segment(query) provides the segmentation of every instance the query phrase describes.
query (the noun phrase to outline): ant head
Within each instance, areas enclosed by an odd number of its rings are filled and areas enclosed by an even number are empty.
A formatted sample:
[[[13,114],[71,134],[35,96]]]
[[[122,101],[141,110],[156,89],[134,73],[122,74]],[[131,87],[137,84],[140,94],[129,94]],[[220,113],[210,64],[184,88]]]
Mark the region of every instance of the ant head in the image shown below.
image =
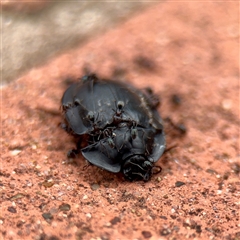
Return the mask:
[[[87,115],[87,117],[92,123],[94,121],[95,117],[93,112],[91,111],[89,111]]]
[[[122,110],[124,106],[124,102],[122,101],[118,101],[117,104],[117,108],[120,110]]]
[[[113,110],[116,114],[116,116],[120,116],[121,115],[123,111],[124,103],[123,101],[118,101],[116,105],[116,110],[113,109]]]

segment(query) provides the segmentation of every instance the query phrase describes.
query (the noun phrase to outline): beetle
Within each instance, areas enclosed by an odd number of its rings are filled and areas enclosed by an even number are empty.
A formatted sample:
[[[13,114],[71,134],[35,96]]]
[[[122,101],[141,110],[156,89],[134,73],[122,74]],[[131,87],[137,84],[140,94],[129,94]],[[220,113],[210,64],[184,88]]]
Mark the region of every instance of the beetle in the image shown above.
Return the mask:
[[[137,180],[141,179],[145,181],[149,180],[155,168],[154,163],[158,161],[165,149],[165,137],[161,118],[157,111],[158,102],[155,95],[151,91],[143,92],[127,84],[117,81],[103,79],[99,79],[94,73],[83,77],[80,81],[71,85],[64,93],[61,100],[64,120],[63,128],[75,137],[77,144],[77,149],[71,150],[69,156],[72,156],[80,152],[91,163],[108,171],[115,173],[122,172],[126,179],[131,180]]]

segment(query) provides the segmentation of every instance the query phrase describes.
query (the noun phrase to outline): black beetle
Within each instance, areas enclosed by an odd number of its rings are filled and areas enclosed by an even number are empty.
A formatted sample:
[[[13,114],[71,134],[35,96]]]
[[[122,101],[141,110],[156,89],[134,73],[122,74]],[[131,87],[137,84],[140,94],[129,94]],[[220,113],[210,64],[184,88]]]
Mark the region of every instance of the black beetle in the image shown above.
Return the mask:
[[[158,160],[165,150],[165,137],[164,135],[162,121],[156,109],[157,107],[156,98],[149,90],[146,95],[141,91],[133,87],[123,83],[109,80],[99,80],[95,74],[82,77],[80,82],[72,84],[64,93],[62,99],[62,107],[64,115],[64,121],[63,128],[69,133],[75,136],[77,143],[77,149],[70,151],[70,155],[75,154],[81,151],[82,155],[91,163],[97,166],[114,173],[123,172],[124,176],[129,180],[136,180],[141,179],[148,181],[153,173],[154,163]]]

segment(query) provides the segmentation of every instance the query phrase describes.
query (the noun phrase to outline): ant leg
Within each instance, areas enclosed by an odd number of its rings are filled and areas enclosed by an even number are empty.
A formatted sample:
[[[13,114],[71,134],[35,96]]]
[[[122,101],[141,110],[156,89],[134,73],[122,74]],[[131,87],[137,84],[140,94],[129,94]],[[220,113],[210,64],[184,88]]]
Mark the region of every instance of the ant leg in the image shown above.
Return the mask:
[[[155,109],[160,105],[160,101],[159,96],[156,95],[150,87],[148,87],[143,90],[145,90],[144,92],[146,97],[148,101],[148,103],[151,109]]]
[[[76,158],[79,153],[79,150],[75,149],[72,149],[68,151],[67,156],[69,158]]]
[[[77,149],[72,149],[68,151],[67,156],[69,158],[73,158],[73,159],[77,157],[77,156],[80,152],[81,148],[81,142],[82,138],[80,137],[77,142]]]
[[[186,134],[187,130],[186,126],[183,124],[175,124],[170,117],[168,117],[163,120],[168,123],[173,129],[177,131],[180,136],[182,136]]]

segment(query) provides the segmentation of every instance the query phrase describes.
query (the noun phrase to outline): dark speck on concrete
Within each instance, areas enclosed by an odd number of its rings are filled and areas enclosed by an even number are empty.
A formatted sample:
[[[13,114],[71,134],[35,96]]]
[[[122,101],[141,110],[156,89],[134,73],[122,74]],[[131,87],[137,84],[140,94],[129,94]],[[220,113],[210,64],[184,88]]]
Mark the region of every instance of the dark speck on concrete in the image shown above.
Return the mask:
[[[180,181],[178,181],[175,183],[175,187],[182,187],[180,186],[185,185],[185,183]]]

